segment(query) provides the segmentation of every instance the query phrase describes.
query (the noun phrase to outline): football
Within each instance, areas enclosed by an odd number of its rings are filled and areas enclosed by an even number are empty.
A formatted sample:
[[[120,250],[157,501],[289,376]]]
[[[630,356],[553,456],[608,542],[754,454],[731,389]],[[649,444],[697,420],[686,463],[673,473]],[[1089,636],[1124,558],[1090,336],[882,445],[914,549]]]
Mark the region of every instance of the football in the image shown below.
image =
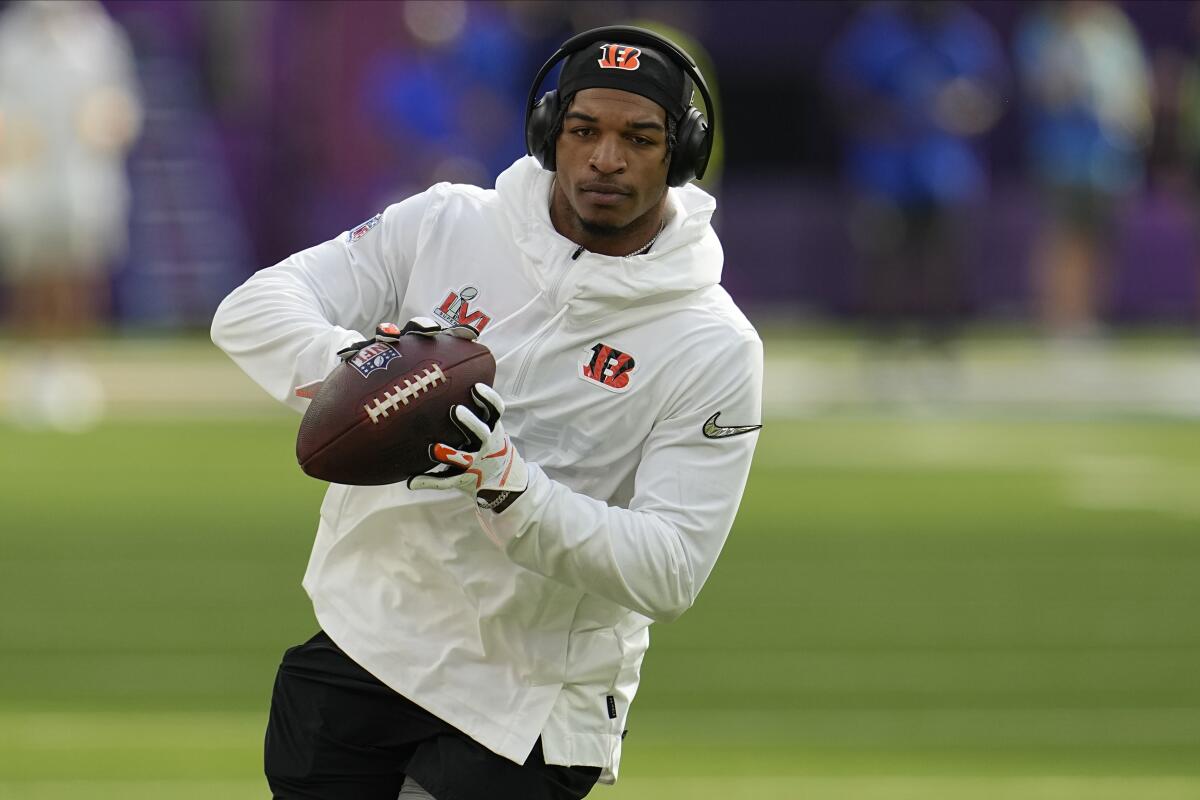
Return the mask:
[[[429,446],[437,441],[461,448],[468,442],[450,420],[449,411],[455,404],[471,405],[470,389],[476,382],[493,383],[496,363],[489,349],[476,342],[449,335],[428,336],[408,334],[395,341],[372,342],[328,374],[303,417],[297,437],[297,459],[305,474],[337,484],[378,485],[399,482],[437,466],[428,456]]]

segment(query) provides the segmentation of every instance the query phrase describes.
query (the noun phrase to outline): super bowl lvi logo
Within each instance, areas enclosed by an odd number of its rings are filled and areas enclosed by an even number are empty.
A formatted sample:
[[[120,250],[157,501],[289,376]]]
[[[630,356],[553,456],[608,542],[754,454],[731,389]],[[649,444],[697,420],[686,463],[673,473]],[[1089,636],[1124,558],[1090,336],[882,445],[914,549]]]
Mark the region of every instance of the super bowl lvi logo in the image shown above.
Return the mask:
[[[478,295],[478,288],[467,285],[456,291],[451,290],[439,306],[433,312],[437,317],[451,325],[459,325],[471,327],[480,335],[491,320],[491,316],[481,310],[471,311],[470,304]]]

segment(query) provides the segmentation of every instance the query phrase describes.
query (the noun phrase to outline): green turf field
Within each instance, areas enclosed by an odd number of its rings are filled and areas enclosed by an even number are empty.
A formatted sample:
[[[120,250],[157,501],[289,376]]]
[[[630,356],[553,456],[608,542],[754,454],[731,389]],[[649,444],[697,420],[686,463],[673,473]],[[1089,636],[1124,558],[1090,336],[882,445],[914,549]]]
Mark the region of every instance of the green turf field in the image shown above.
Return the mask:
[[[1146,420],[1051,422],[823,417],[798,421],[769,420],[742,511],[722,560],[695,608],[674,624],[655,627],[618,788],[598,788],[593,796],[618,800],[980,799],[1168,800],[1200,797],[1200,424]],[[86,435],[59,435],[0,429],[0,798],[264,798],[259,749],[270,685],[279,653],[314,630],[300,583],[322,488],[292,465],[293,419],[268,417],[252,421],[112,423]]]

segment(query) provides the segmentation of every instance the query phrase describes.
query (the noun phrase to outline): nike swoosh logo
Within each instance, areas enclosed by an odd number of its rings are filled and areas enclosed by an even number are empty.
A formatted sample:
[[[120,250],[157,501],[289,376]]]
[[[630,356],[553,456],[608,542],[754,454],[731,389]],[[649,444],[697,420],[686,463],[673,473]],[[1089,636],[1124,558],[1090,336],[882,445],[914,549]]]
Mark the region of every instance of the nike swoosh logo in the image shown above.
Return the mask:
[[[725,438],[742,434],[762,429],[762,425],[734,426],[718,426],[717,421],[721,412],[717,412],[704,423],[703,430],[703,434],[706,438],[715,439]]]

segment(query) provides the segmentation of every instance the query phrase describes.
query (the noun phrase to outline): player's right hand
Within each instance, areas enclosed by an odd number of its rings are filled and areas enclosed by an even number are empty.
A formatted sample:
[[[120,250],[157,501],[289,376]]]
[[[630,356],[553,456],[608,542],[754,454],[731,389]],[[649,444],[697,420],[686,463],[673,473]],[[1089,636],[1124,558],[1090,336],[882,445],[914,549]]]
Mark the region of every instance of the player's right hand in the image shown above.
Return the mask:
[[[436,443],[430,447],[430,457],[444,466],[424,474],[410,477],[406,484],[412,489],[457,489],[471,496],[480,509],[501,513],[528,488],[528,472],[527,465],[506,433],[500,419],[506,406],[499,394],[488,384],[476,383],[470,391],[475,410],[463,405],[455,405],[450,409],[451,420],[468,443],[462,450],[443,443]]]
[[[375,335],[371,338],[356,342],[338,351],[338,356],[344,361],[349,361],[364,347],[377,342],[397,342],[401,336],[408,335],[433,336],[443,333],[464,339],[473,340],[477,337],[477,332],[472,327],[459,325],[448,328],[444,328],[434,321],[425,317],[417,317],[408,321],[403,328],[391,322],[380,323],[375,330]]]

